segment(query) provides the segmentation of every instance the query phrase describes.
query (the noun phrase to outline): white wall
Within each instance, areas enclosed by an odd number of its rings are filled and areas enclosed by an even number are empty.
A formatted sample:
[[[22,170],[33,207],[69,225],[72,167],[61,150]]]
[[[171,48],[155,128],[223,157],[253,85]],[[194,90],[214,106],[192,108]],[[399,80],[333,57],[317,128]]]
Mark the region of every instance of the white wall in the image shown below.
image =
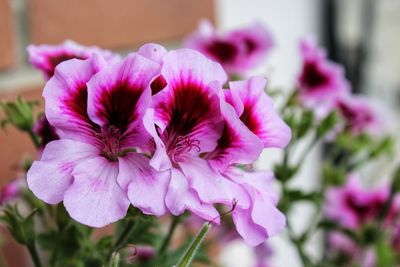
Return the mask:
[[[293,87],[300,65],[298,42],[302,37],[312,34],[317,35],[319,31],[319,25],[318,18],[320,1],[315,0],[217,0],[217,26],[222,30],[226,30],[247,25],[257,20],[263,22],[273,34],[276,43],[276,47],[262,67],[258,68],[256,74],[266,75],[272,87],[281,87],[287,90]],[[273,267],[294,267],[301,266],[296,252],[285,239],[284,234],[280,236],[273,238],[268,241],[274,249],[274,255],[271,262]],[[252,260],[250,257],[251,253],[243,245],[237,244],[228,247],[222,255],[222,261],[226,267],[251,267]],[[319,154],[316,150],[308,160],[308,163],[298,179],[294,183],[307,191],[315,186],[316,176],[318,172],[315,168]],[[308,217],[311,211],[306,207],[296,207],[291,219],[295,224],[295,229],[300,230],[308,224]],[[257,169],[267,169],[271,167],[273,161],[281,156],[280,151],[276,150],[264,152],[257,165]],[[309,251],[318,255],[319,240],[310,245]]]

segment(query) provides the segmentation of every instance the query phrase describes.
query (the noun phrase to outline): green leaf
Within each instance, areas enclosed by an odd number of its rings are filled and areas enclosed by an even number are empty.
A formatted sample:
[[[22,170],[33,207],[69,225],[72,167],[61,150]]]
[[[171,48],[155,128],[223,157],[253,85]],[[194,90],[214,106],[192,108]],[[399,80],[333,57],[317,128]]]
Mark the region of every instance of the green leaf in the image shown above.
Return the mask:
[[[309,201],[315,203],[320,202],[320,201],[322,198],[321,194],[318,192],[305,192],[300,190],[294,189],[290,189],[292,190],[287,190],[285,193],[286,197],[288,198],[290,202],[305,201]]]
[[[34,243],[35,239],[34,224],[34,216],[37,211],[36,209],[31,212],[27,217],[24,217],[20,214],[16,205],[15,206],[7,205],[4,209],[3,214],[0,219],[7,227],[10,232],[16,241],[22,244],[26,245]]]
[[[301,117],[300,120],[296,126],[297,138],[298,139],[299,139],[305,136],[309,131],[312,127],[314,123],[314,114],[312,110],[308,110],[304,112]]]
[[[380,241],[376,243],[375,247],[376,253],[376,266],[379,267],[396,266],[396,256],[397,254],[393,249],[391,245],[386,242],[388,241],[384,239],[380,239]]]
[[[336,112],[337,111],[332,111],[325,117],[317,127],[317,135],[319,138],[324,136],[333,129],[337,124],[339,120],[339,118]]]
[[[12,124],[17,128],[23,131],[31,131],[34,125],[34,120],[33,109],[37,104],[37,102],[30,101],[26,101],[19,96],[15,102],[4,102],[0,103],[0,110],[2,110],[4,114],[4,119],[1,120],[1,126],[4,127],[8,124]]]

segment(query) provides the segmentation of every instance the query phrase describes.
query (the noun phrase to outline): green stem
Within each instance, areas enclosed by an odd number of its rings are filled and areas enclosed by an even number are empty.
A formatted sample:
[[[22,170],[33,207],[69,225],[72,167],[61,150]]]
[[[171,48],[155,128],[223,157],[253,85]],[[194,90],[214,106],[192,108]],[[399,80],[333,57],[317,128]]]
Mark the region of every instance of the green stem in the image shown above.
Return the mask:
[[[303,152],[297,165],[298,166],[302,165],[304,161],[317,143],[318,143],[319,139],[317,135],[316,134],[313,138],[313,139],[309,144],[305,150],[303,150]]]
[[[111,259],[110,260],[109,267],[117,267],[119,266],[120,258],[120,254],[118,252],[114,252],[112,255]]]
[[[40,140],[38,138],[34,132],[33,133],[32,129],[26,132],[29,134],[29,135],[31,139],[31,140],[37,149],[38,148],[39,148],[41,144]]]
[[[39,256],[36,246],[34,242],[31,242],[33,243],[27,245],[27,247],[33,262],[35,267],[42,267],[42,265]]]
[[[173,217],[173,219],[171,222],[167,235],[163,241],[159,249],[159,254],[160,254],[164,253],[168,246],[175,230],[180,221],[180,218],[178,217]]]
[[[299,256],[304,267],[309,267],[313,266],[310,259],[309,258],[305,252],[303,248],[303,242],[300,241],[295,235],[289,222],[287,224],[288,234],[289,238],[295,247]]]
[[[125,245],[131,231],[132,231],[135,224],[133,220],[131,219],[130,219],[121,233],[118,238],[114,245],[115,249],[114,251],[117,251],[121,249]]]
[[[204,225],[194,239],[182,257],[179,261],[174,267],[189,267],[193,259],[204,239],[207,234],[211,228],[211,223],[208,222],[204,224]]]

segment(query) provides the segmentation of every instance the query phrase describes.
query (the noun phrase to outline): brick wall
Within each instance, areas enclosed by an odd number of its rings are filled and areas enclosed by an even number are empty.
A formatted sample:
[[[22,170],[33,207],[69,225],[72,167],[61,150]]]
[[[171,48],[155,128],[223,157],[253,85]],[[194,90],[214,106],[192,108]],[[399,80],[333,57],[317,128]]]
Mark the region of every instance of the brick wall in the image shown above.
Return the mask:
[[[167,0],[84,0],[0,0],[0,99],[13,98],[19,93],[35,99],[40,99],[40,92],[43,85],[43,80],[40,73],[27,64],[25,47],[31,43],[40,44],[44,43],[53,44],[61,43],[66,39],[70,39],[86,45],[97,45],[119,51],[129,51],[146,42],[160,42],[168,44],[175,44],[186,34],[194,29],[201,18],[208,18],[213,20],[214,8],[214,0]],[[10,128],[6,133],[0,132],[0,146],[3,150],[0,154],[0,186],[5,179],[13,178],[16,174],[16,166],[20,161],[24,153],[33,153],[27,138]]]

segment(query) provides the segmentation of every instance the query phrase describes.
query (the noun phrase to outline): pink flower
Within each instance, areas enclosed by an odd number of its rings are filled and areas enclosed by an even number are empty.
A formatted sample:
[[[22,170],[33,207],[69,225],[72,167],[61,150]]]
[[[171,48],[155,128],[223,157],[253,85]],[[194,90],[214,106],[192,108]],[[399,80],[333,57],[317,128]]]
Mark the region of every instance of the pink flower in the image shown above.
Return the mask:
[[[241,81],[230,82],[230,90],[225,91],[226,101],[232,105],[240,119],[247,127],[252,132],[261,140],[264,148],[269,148],[273,147],[280,148],[284,148],[289,143],[291,136],[291,130],[283,120],[279,116],[276,112],[274,106],[272,99],[265,93],[266,81],[263,77],[252,77],[247,80]]]
[[[376,266],[376,258],[375,251],[373,247],[369,247],[363,248],[353,240],[344,234],[339,232],[330,232],[328,235],[328,254],[332,257],[341,259],[342,262],[344,258],[349,265],[344,266],[352,266],[351,263],[355,263],[361,267],[372,267]]]
[[[221,173],[224,177],[235,185],[226,182],[225,187],[228,191],[231,199],[236,199],[236,206],[233,211],[232,216],[238,232],[249,245],[255,246],[260,244],[268,238],[280,232],[285,224],[285,217],[276,207],[278,200],[278,195],[272,189],[273,174],[269,172],[246,172],[233,167],[237,164],[250,164],[256,160],[264,147],[277,147],[282,148],[286,146],[290,139],[291,134],[290,129],[278,116],[275,111],[271,100],[264,92],[266,81],[259,77],[253,77],[248,80],[229,83],[231,89],[224,92],[225,98],[231,105],[221,99],[221,110],[224,121],[224,129],[215,150],[207,154],[206,157],[212,166]],[[241,185],[238,189],[236,185]]]
[[[208,57],[220,63],[229,74],[240,74],[256,67],[264,60],[266,56],[273,46],[271,34],[264,28],[262,24],[258,23],[248,27],[231,31],[223,35],[219,35],[209,21],[202,21],[199,26],[198,30],[190,35],[185,41],[185,45],[190,48],[196,49]]]
[[[106,61],[111,63],[115,63],[119,61],[120,57],[110,51],[101,49],[97,47],[88,47],[80,45],[72,41],[68,40],[61,44],[57,45],[29,45],[27,49],[29,57],[29,62],[38,69],[42,71],[47,79],[51,78],[57,65],[62,62],[68,60],[75,58],[78,59],[86,59],[94,55],[102,55]]]
[[[301,41],[300,46],[303,62],[303,66],[300,74],[298,78],[299,94],[300,99],[307,107],[316,108],[321,114],[325,114],[334,108],[335,102],[336,100],[349,93],[349,85],[344,76],[344,71],[342,66],[332,62],[327,59],[325,50],[317,47],[316,39],[309,38]]]
[[[388,186],[368,190],[361,187],[360,183],[355,175],[350,175],[347,182],[344,186],[332,188],[327,192],[327,199],[325,207],[325,213],[328,218],[335,221],[344,227],[352,229],[358,229],[363,225],[376,219],[383,207],[389,195],[390,189]],[[389,221],[395,216],[395,208],[394,205],[389,213],[387,220]]]
[[[337,108],[341,116],[344,120],[343,128],[351,132],[352,134],[357,135],[362,133],[375,134],[380,134],[386,131],[386,127],[383,118],[380,114],[378,107],[373,104],[370,100],[364,97],[360,96],[351,96],[337,100]]]
[[[218,94],[221,88],[221,84],[225,82],[227,76],[220,65],[206,58],[196,51],[187,49],[182,49],[168,52],[163,58],[161,76],[165,79],[167,86],[159,92],[153,96],[154,119],[156,128],[149,124],[148,128],[154,139],[157,149],[151,161],[152,166],[158,169],[167,169],[170,174],[170,180],[165,201],[168,208],[174,215],[179,215],[187,209],[205,219],[210,220],[219,215],[212,204],[219,202],[228,201],[220,182],[222,177],[210,167],[207,161],[199,156],[215,149],[218,140],[222,132],[223,124],[219,104],[220,100]]]
[[[3,185],[1,189],[0,190],[0,205],[2,205],[17,198],[18,197],[20,193],[21,181],[22,180],[18,179],[7,183],[8,184]]]
[[[140,245],[136,246],[132,245],[128,245],[129,251],[128,261],[131,262],[145,262],[150,260],[155,257],[156,253],[155,248],[151,246],[145,245]]]
[[[130,203],[147,214],[162,215],[167,211],[164,202],[168,180],[164,173],[157,172],[149,166],[149,159],[135,152],[135,148],[144,145],[150,138],[144,127],[144,114],[150,105],[151,97],[150,83],[160,74],[160,65],[139,55],[132,54],[120,63],[109,66],[101,56],[95,56],[87,60],[74,59],[62,63],[57,66],[55,74],[47,83],[44,90],[46,116],[51,125],[57,129],[61,139],[49,143],[45,148],[40,161],[35,161],[27,175],[28,186],[37,197],[50,204],[63,202],[71,217],[84,224],[95,227],[101,227],[118,220],[125,216]]]

